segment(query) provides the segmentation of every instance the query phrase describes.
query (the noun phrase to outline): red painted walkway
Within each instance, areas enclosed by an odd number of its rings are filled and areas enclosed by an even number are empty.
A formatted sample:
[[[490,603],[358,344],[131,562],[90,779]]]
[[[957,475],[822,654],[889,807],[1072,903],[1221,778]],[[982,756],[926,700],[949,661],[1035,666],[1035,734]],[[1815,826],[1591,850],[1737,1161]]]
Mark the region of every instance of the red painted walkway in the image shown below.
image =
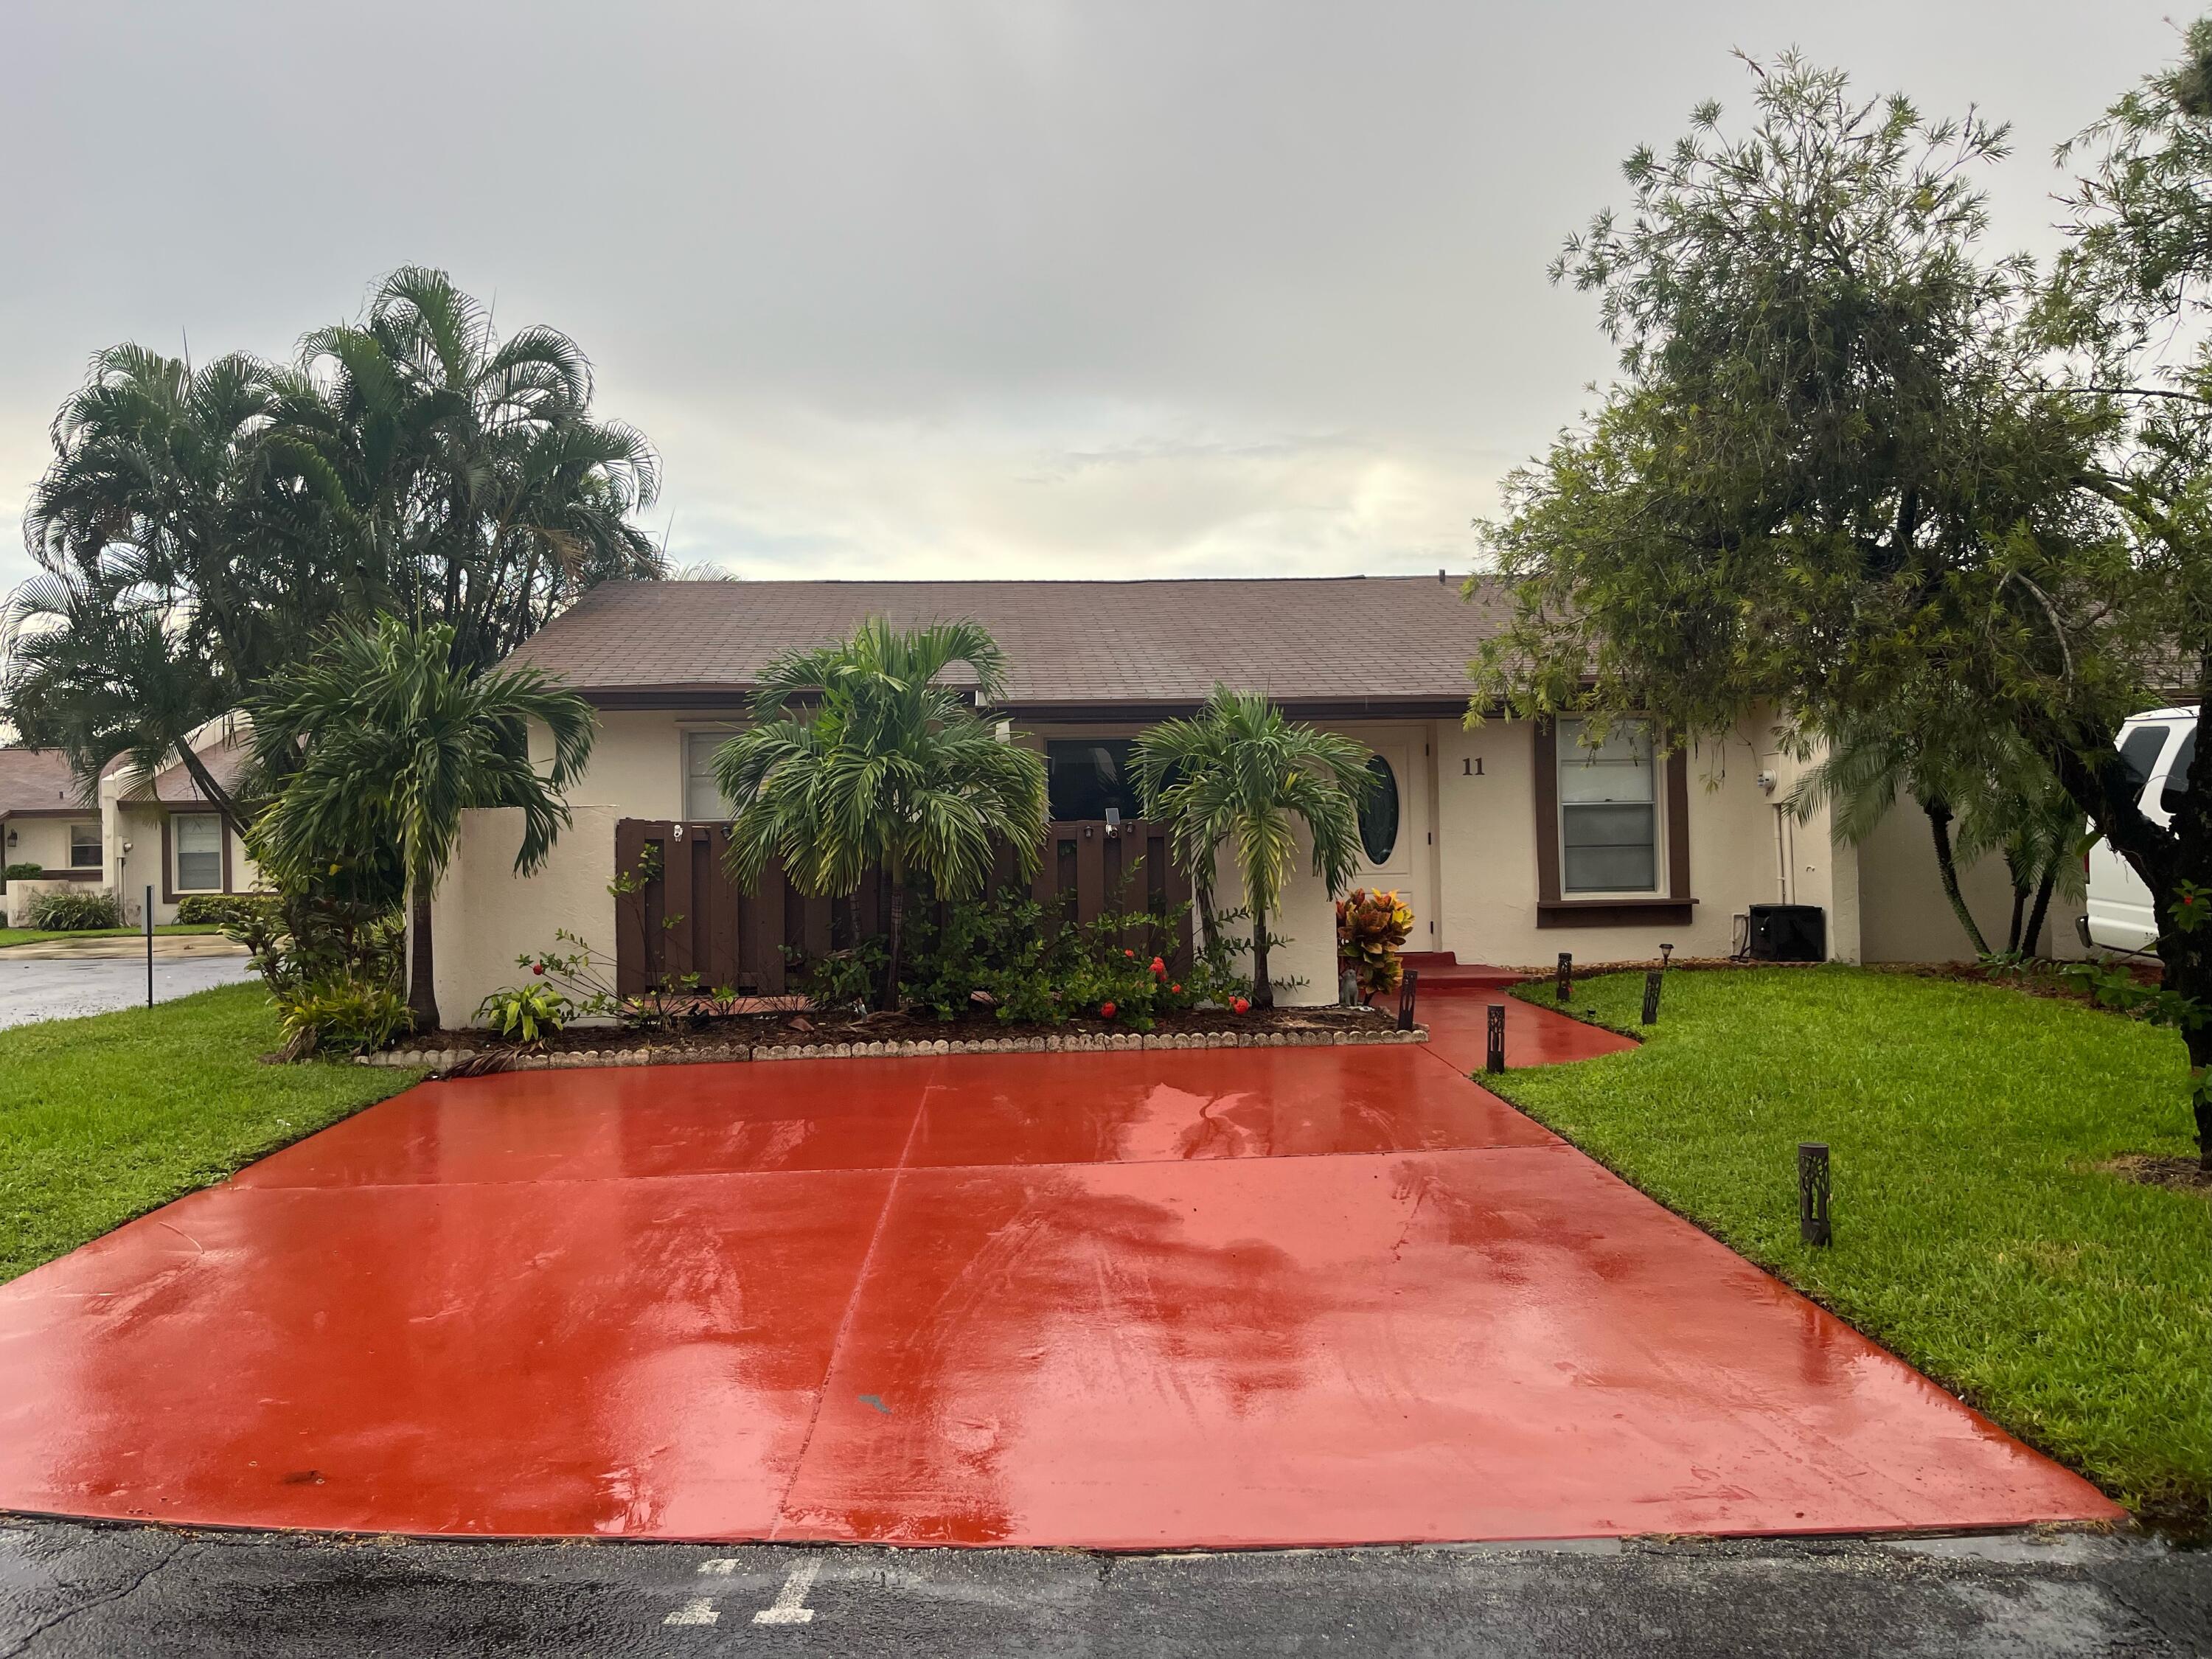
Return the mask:
[[[422,1085],[0,1289],[0,1508],[173,1522],[440,1534],[581,1534],[1141,1547],[1987,1526],[2118,1515],[2102,1498],[1457,1073],[1480,1059],[1482,1004],[1437,1002],[1435,1048],[972,1057],[537,1073]],[[1515,1060],[1589,1052],[1620,1042],[1525,1006],[1514,1012]]]

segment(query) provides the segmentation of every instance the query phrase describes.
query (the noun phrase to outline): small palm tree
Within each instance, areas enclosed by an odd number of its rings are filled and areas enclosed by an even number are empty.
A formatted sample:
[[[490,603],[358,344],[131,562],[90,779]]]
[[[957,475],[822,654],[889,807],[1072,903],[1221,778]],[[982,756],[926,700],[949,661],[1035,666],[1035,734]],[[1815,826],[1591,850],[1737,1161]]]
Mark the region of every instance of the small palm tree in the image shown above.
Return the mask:
[[[803,893],[848,896],[876,869],[889,878],[888,952],[880,1005],[896,1006],[906,887],[921,878],[942,896],[963,896],[984,885],[1000,846],[1012,848],[1025,874],[1035,871],[1044,832],[1048,786],[1042,758],[1033,750],[1001,740],[974,710],[1004,692],[1006,659],[989,633],[974,621],[944,623],[902,632],[881,617],[869,619],[847,641],[814,651],[787,653],[769,667],[755,696],[755,725],[719,749],[715,770],[733,811],[728,858],[733,877],[750,886],[775,860]],[[974,701],[938,679],[957,663],[974,678]]]
[[[1265,1007],[1273,1004],[1268,969],[1268,917],[1277,910],[1296,850],[1293,818],[1304,823],[1311,840],[1313,873],[1327,881],[1332,896],[1349,887],[1359,862],[1358,808],[1372,785],[1366,748],[1347,738],[1291,720],[1266,696],[1217,687],[1197,717],[1166,721],[1146,731],[1134,745],[1133,767],[1146,816],[1168,823],[1176,858],[1189,872],[1203,915],[1210,916],[1213,868],[1218,848],[1232,842],[1253,925],[1254,1001]]]
[[[534,669],[501,670],[471,678],[453,664],[454,630],[445,623],[411,627],[387,616],[372,628],[343,625],[311,659],[276,675],[251,702],[257,762],[284,786],[256,823],[257,841],[279,878],[389,846],[399,849],[411,914],[408,1003],[418,1028],[437,1029],[429,902],[453,851],[463,811],[478,808],[520,807],[525,829],[514,869],[526,875],[541,866],[570,817],[562,794],[584,769],[595,730],[588,704]],[[531,723],[546,726],[554,745],[550,769],[540,773],[529,757]]]

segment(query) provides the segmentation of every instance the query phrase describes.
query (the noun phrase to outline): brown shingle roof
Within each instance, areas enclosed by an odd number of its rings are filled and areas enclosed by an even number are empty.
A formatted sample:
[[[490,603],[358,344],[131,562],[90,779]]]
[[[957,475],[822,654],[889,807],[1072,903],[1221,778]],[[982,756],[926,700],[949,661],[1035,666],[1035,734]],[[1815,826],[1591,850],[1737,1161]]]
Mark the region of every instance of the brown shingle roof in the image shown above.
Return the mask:
[[[743,691],[776,655],[830,643],[874,614],[902,625],[972,617],[988,629],[1009,658],[1012,704],[1029,707],[1196,703],[1218,682],[1297,705],[1343,707],[1465,701],[1467,660],[1504,623],[1506,602],[1493,586],[1463,601],[1457,577],[1359,577],[1322,579],[1097,580],[623,582],[597,586],[510,658],[557,675],[603,706],[693,706]]]
[[[235,732],[227,738],[198,745],[196,751],[217,784],[227,794],[233,793],[251,756],[250,738],[243,732]],[[169,805],[198,805],[209,800],[189,770],[180,760],[160,773],[154,781],[153,798]]]
[[[0,747],[0,815],[18,811],[52,811],[82,808],[82,793],[75,783],[66,755],[61,750]]]

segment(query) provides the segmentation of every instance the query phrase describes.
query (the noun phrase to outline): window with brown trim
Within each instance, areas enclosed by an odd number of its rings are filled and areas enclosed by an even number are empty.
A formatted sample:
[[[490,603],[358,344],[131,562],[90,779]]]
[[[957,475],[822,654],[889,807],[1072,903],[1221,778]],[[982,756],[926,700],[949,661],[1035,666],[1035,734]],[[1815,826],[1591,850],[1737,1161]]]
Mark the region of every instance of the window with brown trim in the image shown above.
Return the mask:
[[[216,814],[180,815],[172,817],[174,854],[173,885],[177,893],[219,892],[224,889],[223,850],[224,832],[222,817]]]
[[[1540,722],[1535,729],[1534,772],[1538,858],[1539,927],[1685,924],[1690,918],[1686,761],[1679,750],[1656,761],[1647,727],[1617,722],[1601,744],[1586,748],[1578,742],[1578,721]]]

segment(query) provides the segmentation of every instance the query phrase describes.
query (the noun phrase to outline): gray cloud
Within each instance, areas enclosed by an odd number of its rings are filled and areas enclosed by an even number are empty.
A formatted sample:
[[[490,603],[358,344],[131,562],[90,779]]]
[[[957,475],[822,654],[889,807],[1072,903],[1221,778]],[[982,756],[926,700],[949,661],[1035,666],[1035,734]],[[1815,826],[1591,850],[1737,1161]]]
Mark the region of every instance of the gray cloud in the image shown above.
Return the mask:
[[[1941,112],[1974,103],[2016,122],[2021,155],[1991,179],[2003,241],[2049,250],[2050,147],[2172,50],[2161,5],[2026,3],[1568,5],[1181,3],[637,4],[78,4],[16,0],[0,40],[0,513],[14,520],[46,455],[46,424],[94,349],[118,339],[283,354],[301,330],[353,310],[373,275],[407,260],[442,264],[511,321],[546,321],[576,334],[598,362],[602,410],[641,425],[665,452],[672,552],[753,574],[1049,574],[1425,569],[1465,563],[1501,473],[1571,417],[1612,363],[1586,298],[1547,287],[1542,268],[1561,237],[1621,192],[1617,162],[1635,142],[1672,138],[1698,98],[1747,101],[1729,49],[1802,48]],[[0,533],[0,584],[27,568],[13,532]]]

